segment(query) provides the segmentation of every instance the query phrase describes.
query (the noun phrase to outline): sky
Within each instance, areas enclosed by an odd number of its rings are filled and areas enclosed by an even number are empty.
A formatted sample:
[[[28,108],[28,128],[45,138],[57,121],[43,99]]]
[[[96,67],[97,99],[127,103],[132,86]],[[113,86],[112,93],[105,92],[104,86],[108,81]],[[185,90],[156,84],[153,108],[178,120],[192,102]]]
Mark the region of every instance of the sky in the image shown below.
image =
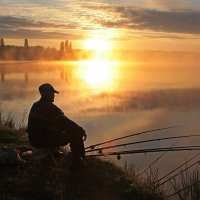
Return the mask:
[[[89,0],[0,0],[0,37],[3,38],[6,44],[24,45],[24,38],[29,38],[29,45],[40,45],[58,48],[61,40],[71,40],[74,48],[83,48],[83,40],[89,40],[95,38],[99,38],[110,42],[113,48],[121,49],[144,50],[146,49],[153,50],[188,51],[200,51],[200,0],[97,0],[93,1]]]

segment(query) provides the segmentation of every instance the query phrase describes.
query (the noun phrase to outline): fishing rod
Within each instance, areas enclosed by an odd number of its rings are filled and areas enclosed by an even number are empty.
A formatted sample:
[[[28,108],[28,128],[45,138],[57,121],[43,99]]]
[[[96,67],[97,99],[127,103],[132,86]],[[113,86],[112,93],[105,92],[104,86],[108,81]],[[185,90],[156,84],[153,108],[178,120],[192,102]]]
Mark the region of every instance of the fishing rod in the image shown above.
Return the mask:
[[[138,174],[137,173],[137,177],[141,175],[145,172],[150,168],[158,161],[170,151],[166,151],[159,156],[150,164]],[[178,140],[173,143],[171,147],[174,147],[180,140],[181,139],[183,138],[178,139]]]
[[[165,181],[158,185],[157,187],[161,187],[159,186],[163,185],[168,182],[172,179],[179,175],[185,171],[198,164],[200,164],[200,163],[199,159],[198,161],[192,164],[186,168],[182,170],[178,173],[169,178]]]
[[[188,160],[186,161],[182,164],[177,167],[168,173],[158,180],[153,183],[153,184],[157,184],[158,183],[162,180],[170,175],[185,165],[200,155],[200,153],[197,154]]]
[[[184,187],[176,192],[165,197],[168,198],[169,198],[187,189],[192,187],[196,184],[199,184],[200,182],[200,181],[198,181],[194,183],[185,187]]]
[[[155,129],[144,131],[132,134],[125,136],[124,136],[110,140],[99,143],[92,145],[89,146],[85,148],[85,150],[88,149],[93,149],[98,146],[109,143],[119,140],[134,136],[137,136],[142,134],[147,133],[158,131],[167,129],[171,129],[179,127],[183,127],[181,126],[169,126],[171,127],[167,127]]]
[[[185,151],[200,150],[200,146],[196,146],[198,145],[194,146],[187,146],[171,147],[160,148],[144,149],[140,149],[125,151],[109,152],[105,153],[105,154],[103,153],[87,155],[86,157],[93,157],[109,155],[116,155],[118,156],[127,154],[131,154],[146,153],[165,152],[163,151]]]
[[[182,135],[180,136],[166,137],[162,138],[158,138],[147,140],[135,141],[137,142],[124,143],[116,145],[105,147],[100,148],[92,149],[85,151],[87,153],[97,151],[102,152],[102,150],[113,148],[124,146],[126,146],[136,144],[151,142],[157,141],[168,140],[182,138],[192,137],[196,137],[200,136],[200,135]]]

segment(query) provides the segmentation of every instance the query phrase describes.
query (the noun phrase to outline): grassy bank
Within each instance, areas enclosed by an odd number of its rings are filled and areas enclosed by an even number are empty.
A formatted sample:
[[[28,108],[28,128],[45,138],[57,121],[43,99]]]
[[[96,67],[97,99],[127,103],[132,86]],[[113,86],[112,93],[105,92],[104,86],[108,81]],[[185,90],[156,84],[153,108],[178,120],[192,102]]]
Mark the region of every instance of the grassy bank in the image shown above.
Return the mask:
[[[151,171],[143,176],[138,176],[132,165],[127,165],[122,168],[111,162],[106,158],[99,159],[97,158],[86,158],[86,168],[81,170],[73,170],[70,168],[71,160],[69,153],[67,151],[63,156],[56,159],[60,167],[54,167],[52,160],[49,158],[42,159],[42,166],[38,166],[38,164],[31,161],[29,157],[23,158],[27,161],[21,165],[2,165],[0,162],[0,200],[83,200],[151,200],[178,199],[196,200],[200,200],[200,183],[199,178],[200,176],[198,166],[192,171],[187,170],[179,174],[179,178],[174,178],[169,182],[173,188],[165,195],[158,179],[158,173]],[[25,131],[26,127],[24,121],[18,124],[15,124],[14,115],[10,114],[5,118],[3,119],[0,111],[0,150],[4,147],[10,147],[22,152],[27,149],[29,149],[27,135]]]
[[[121,200],[152,200],[160,200],[164,199],[163,194],[156,190],[151,188],[149,183],[137,179],[130,171],[123,169],[109,161],[105,159],[89,158],[86,159],[86,168],[81,170],[74,170],[70,169],[70,155],[67,154],[58,159],[59,167],[55,167],[49,158],[44,159],[41,167],[29,160],[22,166],[0,166],[1,171],[0,176],[0,200],[46,200],[44,199],[52,200]],[[24,128],[17,129],[1,124],[0,129],[0,147],[4,146],[13,147],[20,150],[27,148],[27,138]]]

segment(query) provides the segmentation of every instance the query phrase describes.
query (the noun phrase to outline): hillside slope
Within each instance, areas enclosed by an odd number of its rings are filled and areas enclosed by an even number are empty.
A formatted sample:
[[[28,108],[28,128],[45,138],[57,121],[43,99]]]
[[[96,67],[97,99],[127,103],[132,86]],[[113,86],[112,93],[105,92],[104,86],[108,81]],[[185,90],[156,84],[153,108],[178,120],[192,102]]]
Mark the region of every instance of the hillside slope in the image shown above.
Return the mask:
[[[160,200],[164,199],[163,194],[158,191],[152,189],[121,168],[110,162],[104,159],[90,158],[86,158],[86,168],[77,170],[70,169],[70,155],[68,154],[56,159],[58,159],[59,167],[54,167],[54,166],[50,158],[45,158],[42,162],[42,166],[41,166],[29,160],[22,166],[0,166],[1,173],[0,174],[0,200],[44,200],[46,199],[51,200],[130,200]],[[0,135],[1,147],[6,145],[15,147],[17,149],[22,149],[22,145],[26,143],[25,139],[24,132],[20,131],[15,131],[2,128],[0,130]]]

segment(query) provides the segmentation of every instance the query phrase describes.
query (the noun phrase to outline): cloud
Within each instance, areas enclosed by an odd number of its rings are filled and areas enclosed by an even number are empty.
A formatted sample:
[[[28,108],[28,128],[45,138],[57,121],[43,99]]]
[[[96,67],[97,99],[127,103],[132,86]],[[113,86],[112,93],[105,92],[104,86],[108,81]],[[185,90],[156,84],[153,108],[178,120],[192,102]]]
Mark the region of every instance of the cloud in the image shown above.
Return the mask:
[[[80,39],[83,37],[81,36],[82,35],[65,33],[64,31],[59,31],[60,28],[60,30],[65,29],[63,30],[76,28],[75,25],[69,24],[60,24],[44,22],[35,20],[20,18],[8,16],[4,16],[0,17],[0,36],[2,37],[11,38],[15,38],[19,39],[27,37],[35,39],[67,39],[65,38],[72,39]]]
[[[36,28],[66,28],[70,29],[73,28],[77,28],[72,24],[64,24],[52,23],[39,21],[31,19],[21,18],[14,17],[10,16],[1,16],[0,19],[0,27],[3,28]]]
[[[72,2],[61,0],[56,0],[52,1],[48,4],[44,2],[28,0],[30,1],[20,1],[21,3],[16,2],[13,4],[4,2],[0,4],[1,11],[0,22],[0,34],[7,38],[24,38],[27,33],[32,38],[55,38],[59,39],[66,38],[65,35],[71,39],[82,39],[87,35],[89,31],[96,30],[112,30],[118,30],[120,36],[112,35],[113,39],[117,36],[117,40],[122,39],[121,35],[127,38],[161,38],[184,39],[188,37],[184,34],[190,34],[190,36],[199,35],[200,33],[200,11],[195,10],[192,6],[192,4],[185,1],[180,5],[180,0],[176,0],[172,2],[169,0],[164,1],[158,0],[146,1],[148,0],[141,0],[141,2],[121,1],[93,1],[81,1],[77,0]],[[195,5],[200,5],[196,3]]]
[[[199,34],[200,32],[200,26],[199,28],[200,20],[200,12],[193,11],[179,12],[181,11],[175,12],[164,11],[152,10],[128,10],[125,12],[122,10],[121,12],[123,17],[128,18],[127,23],[125,26],[132,28],[148,30],[163,32],[173,32],[180,33]]]
[[[166,11],[178,10],[187,9],[195,9],[200,5],[199,2],[195,2],[196,0],[191,1],[183,0],[172,0],[174,1],[168,0],[150,0],[152,1],[147,0],[143,0],[143,2],[140,1],[139,5],[145,5],[145,8],[161,10]],[[144,6],[143,7],[144,9]]]
[[[25,39],[23,38],[40,39],[81,39],[82,37],[81,35],[69,34],[62,33],[58,32],[53,32],[55,31],[49,32],[36,30],[20,29],[16,30],[2,29],[0,27],[0,33],[1,37],[6,38]]]
[[[199,34],[200,34],[200,11],[190,10],[183,10],[185,9],[174,11],[170,11],[150,9],[137,9],[132,6],[123,6],[109,5],[100,7],[99,5],[96,9],[102,9],[106,12],[110,12],[116,17],[104,19],[98,18],[95,19],[97,24],[98,23],[103,26],[111,28],[122,28],[138,30],[149,31],[161,32],[174,33]],[[89,7],[95,10],[95,7]]]
[[[140,38],[150,38],[148,37],[159,39],[165,38],[166,40],[166,38],[171,39],[186,39],[186,36],[179,35],[175,34],[161,34],[163,35],[157,34],[152,34],[151,36],[147,35],[149,36],[145,35],[141,35]]]

